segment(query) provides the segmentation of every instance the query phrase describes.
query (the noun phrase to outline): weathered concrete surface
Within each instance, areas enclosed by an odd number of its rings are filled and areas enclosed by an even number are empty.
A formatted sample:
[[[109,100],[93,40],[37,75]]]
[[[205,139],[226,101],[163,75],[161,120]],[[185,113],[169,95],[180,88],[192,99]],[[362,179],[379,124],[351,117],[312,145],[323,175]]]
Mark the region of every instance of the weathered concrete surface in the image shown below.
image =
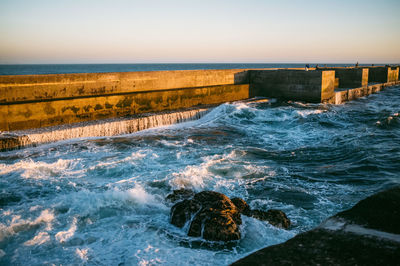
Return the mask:
[[[369,83],[381,83],[394,82],[399,80],[399,67],[390,67],[384,66],[386,67],[369,67]]]
[[[334,67],[332,68],[322,68],[320,69],[327,70],[334,70],[335,72],[335,89],[338,88],[353,88],[364,87],[368,85],[368,76],[369,70],[368,68],[348,67]]]
[[[248,84],[248,75],[246,69],[229,69],[227,70],[200,70],[166,71],[130,72],[102,73],[58,74],[44,75],[22,75],[0,76],[0,103],[30,102],[33,101],[100,96],[105,96],[136,92],[201,87],[214,86],[232,84]]]
[[[306,233],[301,234],[282,244],[268,247],[254,253],[232,264],[235,265],[399,265],[400,259],[400,231],[399,227],[400,217],[400,187],[396,187],[379,193],[361,201],[351,209],[343,212],[329,219],[319,227]]]
[[[187,108],[200,105],[217,104],[229,101],[235,101],[249,98],[249,84],[242,84],[240,85],[226,85],[192,88],[187,88],[172,90],[159,90],[118,95],[81,98],[63,99],[51,101],[44,101],[13,104],[6,104],[0,105],[0,131],[10,131],[66,124],[105,118],[116,117],[146,113]]]
[[[369,69],[367,68],[350,68],[346,69],[339,69],[335,70],[335,77],[339,77],[339,88],[351,88],[366,87],[368,84],[368,75]]]
[[[361,97],[367,96],[371,94],[376,93],[380,91],[386,87],[395,85],[400,84],[399,80],[398,82],[390,82],[379,84],[370,85],[365,87],[354,88],[342,90],[335,91],[335,104],[341,104],[348,101],[354,100]]]
[[[249,75],[251,96],[258,96],[273,97],[294,100],[299,100],[309,102],[334,102],[334,97],[335,71],[310,71],[288,70],[251,70]]]

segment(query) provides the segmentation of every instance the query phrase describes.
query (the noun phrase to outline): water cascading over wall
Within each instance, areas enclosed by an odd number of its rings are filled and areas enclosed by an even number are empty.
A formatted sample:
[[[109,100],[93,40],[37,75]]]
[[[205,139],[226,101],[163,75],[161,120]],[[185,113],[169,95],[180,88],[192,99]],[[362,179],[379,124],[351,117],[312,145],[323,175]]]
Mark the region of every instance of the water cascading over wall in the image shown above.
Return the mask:
[[[249,86],[246,70],[188,70],[186,71],[165,71],[143,72],[73,74],[41,75],[0,76],[0,131],[11,131],[45,127],[107,118],[128,116],[154,112],[167,111],[193,107],[195,106],[219,104],[224,102],[240,100],[249,98]]]
[[[0,76],[0,151],[28,145],[74,138],[110,136],[135,132],[141,130],[196,119],[207,113],[207,107],[214,106],[226,102],[242,100],[257,96],[272,97],[309,102],[338,104],[379,91],[385,86],[390,86],[398,83],[399,67],[374,67],[369,69],[355,68],[321,69],[309,71],[298,69],[250,69],[165,71],[144,72],[98,73],[41,75]],[[380,84],[368,84],[368,73],[372,73],[372,77],[383,79]],[[343,88],[335,92],[336,87]]]

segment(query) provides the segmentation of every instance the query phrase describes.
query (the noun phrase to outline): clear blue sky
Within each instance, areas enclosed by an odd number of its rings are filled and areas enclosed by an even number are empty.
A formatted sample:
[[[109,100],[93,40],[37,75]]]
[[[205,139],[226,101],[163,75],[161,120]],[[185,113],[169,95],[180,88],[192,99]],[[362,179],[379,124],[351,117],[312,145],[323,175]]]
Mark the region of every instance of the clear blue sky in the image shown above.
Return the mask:
[[[0,0],[0,63],[141,63],[164,62],[323,62],[400,63],[400,0],[329,0],[271,0],[145,0],[141,1],[129,0]]]

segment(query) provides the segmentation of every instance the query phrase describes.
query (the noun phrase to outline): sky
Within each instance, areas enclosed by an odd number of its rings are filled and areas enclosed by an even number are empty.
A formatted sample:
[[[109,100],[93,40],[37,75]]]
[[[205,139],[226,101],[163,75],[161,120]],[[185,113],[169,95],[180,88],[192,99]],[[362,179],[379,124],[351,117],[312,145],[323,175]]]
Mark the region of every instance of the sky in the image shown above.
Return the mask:
[[[93,63],[275,63],[301,63],[305,62],[328,63],[400,63],[400,0],[337,0],[333,1],[317,0],[145,0],[141,1],[129,0],[0,0],[0,64]]]

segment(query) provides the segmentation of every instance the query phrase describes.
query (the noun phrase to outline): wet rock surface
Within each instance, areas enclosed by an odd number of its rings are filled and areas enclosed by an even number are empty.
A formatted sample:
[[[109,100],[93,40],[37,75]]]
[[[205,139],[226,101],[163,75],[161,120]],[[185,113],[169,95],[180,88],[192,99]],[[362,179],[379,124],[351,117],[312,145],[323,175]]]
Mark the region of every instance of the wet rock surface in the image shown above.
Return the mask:
[[[245,215],[249,216],[251,211],[251,210],[247,202],[240,198],[236,197],[234,198],[231,199],[231,200],[236,207],[237,207],[238,211],[244,215]]]
[[[287,229],[289,228],[291,223],[290,221],[284,212],[279,210],[272,209],[267,211],[257,210],[252,210],[251,209],[249,217],[250,216],[257,219],[268,222],[274,226],[281,228]]]
[[[222,241],[238,240],[240,237],[239,225],[242,223],[240,215],[236,207],[227,196],[221,193],[210,191],[204,191],[194,195],[193,199],[184,200],[174,205],[171,210],[171,223],[179,227],[183,227],[188,222],[190,222],[188,234],[189,236],[202,237],[207,240]]]
[[[183,200],[192,198],[195,194],[194,191],[187,189],[181,189],[177,190],[174,190],[171,194],[167,195],[166,200],[170,202],[174,203],[178,201],[182,201]]]
[[[172,194],[168,195],[166,199],[172,202],[180,201],[173,205],[171,209],[171,218],[170,222],[174,225],[181,228],[187,224],[188,228],[188,236],[201,237],[207,240],[218,241],[226,241],[237,240],[241,238],[240,228],[239,227],[242,223],[241,214],[253,217],[261,220],[270,222],[272,225],[287,229],[290,225],[290,221],[282,211],[276,210],[270,210],[266,212],[259,210],[251,210],[248,204],[242,198],[234,198],[230,199],[224,194],[212,191],[205,191],[195,194],[189,190],[175,190]]]
[[[399,265],[400,259],[400,236],[399,232],[400,192],[400,186],[392,189],[378,193],[361,201],[352,208],[340,213],[329,219],[316,229],[300,234],[284,243],[262,249],[232,264],[233,265]]]

